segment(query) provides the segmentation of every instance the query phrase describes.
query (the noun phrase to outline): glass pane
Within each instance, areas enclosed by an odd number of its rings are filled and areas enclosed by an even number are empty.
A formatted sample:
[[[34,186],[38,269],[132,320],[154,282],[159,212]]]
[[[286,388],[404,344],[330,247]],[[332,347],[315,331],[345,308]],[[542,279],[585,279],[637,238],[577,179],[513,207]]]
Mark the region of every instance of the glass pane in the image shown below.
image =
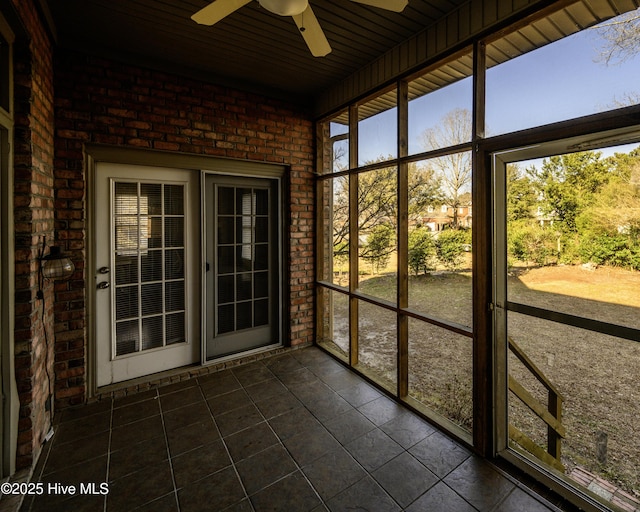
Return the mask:
[[[116,254],[115,262],[116,266],[115,277],[116,275],[116,285],[133,284],[138,282],[138,259],[136,256],[132,256],[125,254]]]
[[[166,283],[165,288],[165,309],[167,312],[183,310],[185,309],[185,296],[184,281],[175,281]]]
[[[339,172],[349,168],[349,116],[348,111],[344,111],[327,121],[321,125],[324,152],[323,157],[323,169],[319,172],[326,173]]]
[[[342,176],[334,179],[323,181],[323,211],[325,237],[323,275],[324,280],[347,288],[349,284],[349,180],[347,176]]]
[[[509,301],[640,329],[640,191],[637,186],[640,173],[640,144],[597,150],[563,154],[539,160],[518,162],[507,166],[507,253],[510,272],[507,284]]]
[[[409,231],[408,248],[409,282],[409,307],[423,313],[470,327],[472,323],[472,249],[471,156],[469,152],[462,152],[409,164]]]
[[[585,470],[605,481],[603,485],[611,488],[620,487],[630,494],[639,492],[638,469],[640,465],[640,445],[637,441],[637,419],[640,414],[640,402],[637,398],[637,377],[640,373],[639,343],[510,312],[508,316],[508,335],[553,387],[551,394],[511,351],[509,357],[509,376],[529,392],[526,402],[537,401],[546,410],[557,411],[549,399],[556,391],[563,397],[560,421],[567,435],[561,442],[561,463],[568,478],[577,487],[585,481],[580,478]],[[523,433],[543,452],[548,448],[548,425],[530,410],[515,393],[513,384],[509,397],[509,423]],[[531,447],[523,446],[522,439],[512,439],[511,444],[530,454]]]
[[[177,247],[184,246],[184,220],[182,217],[176,218],[169,217],[165,219],[165,247]]]
[[[142,224],[141,227],[141,249],[152,248],[163,248],[163,221],[162,217],[145,217],[141,219]]]
[[[114,215],[134,215],[138,213],[138,188],[137,183],[131,183],[115,182],[115,196]]]
[[[255,209],[255,215],[269,215],[269,191],[266,189],[256,189],[254,191],[256,204]]]
[[[141,195],[140,200],[140,213],[143,215],[162,215],[162,204],[161,200],[162,196],[162,185],[156,184],[142,183],[140,186],[140,191]]]
[[[235,210],[235,206],[234,201],[235,198],[234,189],[229,187],[218,187],[218,214],[225,215],[230,215],[234,214]]]
[[[116,322],[116,356],[120,356],[140,351],[139,328],[138,319],[121,322]]]
[[[409,319],[409,396],[468,431],[472,431],[472,414],[473,410],[472,389],[472,339],[415,319]]]
[[[164,214],[167,215],[184,215],[184,186],[180,185],[164,185],[164,207],[165,205]]]
[[[408,121],[409,125],[409,155],[471,141],[472,81],[472,55],[469,53],[455,60],[440,66],[436,69],[427,72],[409,83]]]
[[[397,169],[393,167],[358,174],[358,191],[359,223],[358,228],[359,242],[359,289],[364,293],[394,302],[397,294],[397,184]]]
[[[186,342],[185,325],[185,312],[166,315],[166,345],[170,345],[172,344]]]
[[[116,352],[120,355],[136,351],[164,346],[165,311],[184,311],[185,307],[184,226],[184,186],[158,183],[115,183],[114,210],[120,214],[115,216],[115,245],[118,250],[115,255],[115,310],[118,323],[116,330]],[[184,339],[184,313],[173,315],[173,320],[166,322],[175,340]],[[178,248],[165,249],[165,245]],[[119,321],[130,318],[127,322]]]
[[[146,350],[163,346],[163,316],[154,316],[156,317],[144,318],[142,320],[142,350]]]
[[[591,28],[558,40],[535,49],[534,41],[540,41],[539,27],[559,19],[562,27],[570,27],[571,32],[584,28],[563,10],[545,19],[524,27],[487,46],[487,73],[486,94],[487,134],[495,135],[573,118],[634,104],[640,103],[640,52],[632,51],[637,40],[624,35],[624,19],[630,15],[637,17],[637,11],[604,22],[601,28]],[[620,40],[628,44],[620,44],[608,39],[607,33],[621,36]],[[563,37],[561,33],[554,30],[553,37]],[[626,45],[629,51],[616,52]],[[542,28],[542,33],[547,35],[551,32]]]
[[[256,272],[253,277],[254,279],[254,297],[258,298],[265,297],[269,297],[269,276],[268,272]]]
[[[163,313],[163,308],[162,283],[156,283],[154,284],[141,285],[142,311],[142,315],[148,315]]]
[[[127,318],[133,318],[139,316],[138,301],[138,286],[126,286],[116,288],[116,320],[119,320]]]
[[[242,215],[249,216],[253,214],[255,210],[254,206],[255,197],[252,189],[246,188],[236,188],[236,215]]]
[[[253,267],[253,247],[250,245],[237,245],[236,248],[236,253],[237,257],[236,262],[236,272],[242,272],[251,271]]]
[[[236,242],[239,243],[250,244],[254,242],[254,236],[253,217],[249,216],[236,216]]]
[[[220,274],[233,273],[235,269],[234,260],[234,256],[235,250],[234,246],[223,246],[218,248],[218,267],[217,272]]]
[[[163,273],[162,258],[163,254],[162,250],[149,250],[140,255],[141,267],[141,278],[142,282],[163,280]]]
[[[233,275],[226,276],[218,276],[218,302],[222,303],[235,302],[235,279]]]
[[[218,306],[218,334],[234,331],[235,323],[235,308],[234,304],[230,304],[226,305]]]
[[[257,217],[255,220],[255,243],[265,242],[269,242],[269,225],[268,218],[262,217]]]
[[[319,335],[318,343],[340,357],[347,362],[349,358],[349,336],[348,295],[323,288],[321,298],[322,331]]]
[[[397,94],[395,89],[358,106],[358,165],[361,166],[377,162],[382,162],[397,157],[397,140],[398,136],[397,113]]]
[[[254,270],[267,270],[269,267],[269,246],[266,244],[256,244],[254,248],[255,252],[255,257]]]
[[[236,304],[236,330],[239,330],[252,327],[253,325],[253,320],[252,316],[253,308],[253,304],[250,300],[249,302],[243,302]]]
[[[165,279],[179,279],[185,277],[184,268],[184,249],[165,250]]]
[[[234,244],[234,217],[219,217],[217,221],[218,223],[218,237],[217,244]]]
[[[363,301],[358,301],[359,315],[358,325],[359,329],[358,344],[358,363],[357,368],[388,390],[395,393],[397,389],[397,328],[396,313],[373,305]]]
[[[134,216],[119,216],[114,219],[115,225],[115,249],[127,254],[131,254],[130,250],[135,252],[138,248],[139,237],[138,222],[138,217]]]
[[[244,273],[236,276],[236,300],[246,300],[252,298],[252,290],[253,286],[251,273]]]

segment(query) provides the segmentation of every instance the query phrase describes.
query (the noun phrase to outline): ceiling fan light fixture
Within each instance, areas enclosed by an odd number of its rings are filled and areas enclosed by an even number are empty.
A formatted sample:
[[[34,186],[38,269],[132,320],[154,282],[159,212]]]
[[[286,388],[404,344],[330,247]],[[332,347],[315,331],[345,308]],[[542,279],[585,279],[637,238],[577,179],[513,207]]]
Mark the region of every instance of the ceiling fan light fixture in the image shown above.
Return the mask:
[[[259,4],[268,11],[281,16],[294,16],[302,13],[308,8],[308,0],[258,0]]]

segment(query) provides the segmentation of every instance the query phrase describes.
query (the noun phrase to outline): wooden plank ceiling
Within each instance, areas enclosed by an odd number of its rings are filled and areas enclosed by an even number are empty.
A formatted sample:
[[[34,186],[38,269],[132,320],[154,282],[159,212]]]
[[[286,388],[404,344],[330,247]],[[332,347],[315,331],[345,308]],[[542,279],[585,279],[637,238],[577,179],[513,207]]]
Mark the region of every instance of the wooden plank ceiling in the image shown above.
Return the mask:
[[[164,70],[170,70],[211,81],[283,96],[303,103],[309,101],[322,90],[344,78],[426,27],[468,0],[412,0],[402,13],[395,13],[345,0],[310,0],[311,5],[332,47],[332,52],[326,57],[314,58],[309,52],[292,19],[275,15],[260,7],[257,1],[251,2],[212,27],[199,26],[189,18],[192,14],[208,4],[210,0],[48,0],[60,46],[81,49]]]
[[[42,0],[51,12],[59,44],[64,47],[79,49],[141,65],[284,98],[311,107],[316,96],[425,29],[470,0],[411,0],[402,13],[396,13],[344,0],[309,0],[332,48],[332,53],[319,59],[311,55],[291,18],[273,15],[254,0],[212,27],[200,26],[190,19],[192,14],[209,4],[211,0]],[[638,7],[640,0],[579,0],[544,18],[498,38],[487,46],[487,63],[490,67],[542,46],[621,13]],[[471,55],[467,54],[410,79],[408,96],[412,99],[470,75],[472,71]],[[367,103],[360,115],[366,117],[395,106],[395,91],[390,91]]]

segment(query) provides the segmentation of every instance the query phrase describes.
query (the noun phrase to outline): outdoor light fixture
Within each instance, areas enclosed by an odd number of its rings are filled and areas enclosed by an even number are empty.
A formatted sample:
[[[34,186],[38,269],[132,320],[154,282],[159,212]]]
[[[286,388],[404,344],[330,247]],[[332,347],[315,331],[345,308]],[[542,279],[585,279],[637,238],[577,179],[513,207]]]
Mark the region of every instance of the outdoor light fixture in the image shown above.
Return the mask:
[[[76,269],[72,261],[62,253],[60,247],[55,246],[51,246],[49,254],[41,258],[41,269],[43,277],[50,280],[59,279],[68,279]]]
[[[282,16],[293,16],[301,14],[308,8],[308,0],[258,0],[260,6],[275,14]]]

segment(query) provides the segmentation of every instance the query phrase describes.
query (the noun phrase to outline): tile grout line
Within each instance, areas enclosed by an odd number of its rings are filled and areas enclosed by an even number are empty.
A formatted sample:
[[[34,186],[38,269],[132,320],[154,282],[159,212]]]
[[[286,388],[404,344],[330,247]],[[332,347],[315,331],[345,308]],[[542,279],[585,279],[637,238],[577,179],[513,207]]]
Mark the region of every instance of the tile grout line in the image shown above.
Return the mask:
[[[252,403],[256,408],[266,424],[278,441],[278,442],[290,457],[297,469],[283,476],[270,484],[262,490],[266,489],[271,486],[280,481],[299,471],[318,498],[321,504],[326,508],[326,504],[315,487],[307,477],[299,463],[295,459],[286,446],[278,434],[273,429],[273,428],[264,414],[257,405],[257,403],[251,395],[247,393]],[[290,391],[287,385],[283,382],[280,379],[272,370],[263,364],[263,365],[278,382],[282,383],[289,392]],[[245,386],[241,384],[244,390],[246,390]],[[252,384],[254,385],[259,384],[259,382]],[[306,408],[302,402],[301,401],[302,406]],[[263,452],[267,449],[257,453]]]
[[[176,483],[172,459],[170,451],[168,438],[164,416],[164,412],[162,406],[161,396],[159,392],[159,388],[156,388],[156,395],[158,402],[163,431],[165,446],[166,450],[173,487],[174,500],[175,500],[177,508],[177,512],[180,512],[180,505],[178,497],[178,491]],[[162,496],[155,498],[152,502],[162,497]],[[147,504],[143,504],[143,506]]]
[[[428,467],[419,460],[415,458],[409,450],[411,447],[415,446],[416,443],[410,447],[406,448],[398,443],[403,452],[395,456],[392,460],[405,453],[413,458],[430,472],[434,474],[437,479],[437,482],[406,506],[404,507],[381,485],[373,475],[374,471],[370,471],[361,464],[351,453],[342,442],[335,437],[325,426],[325,421],[320,420],[305,404],[301,402],[304,407],[320,422],[325,429],[330,434],[358,465],[364,471],[366,476],[342,490],[332,498],[342,493],[358,484],[365,478],[370,477],[395,504],[403,511],[409,508],[425,494],[439,483],[447,486],[447,487],[464,501],[468,503],[468,501],[444,482],[444,477],[441,477],[435,473]],[[337,389],[335,389],[319,375],[310,368],[306,366],[303,366],[316,376],[322,384],[337,395],[344,399]],[[379,425],[374,423],[375,428],[371,431],[378,430],[385,435],[389,436],[394,441],[396,441],[381,428],[384,424]],[[352,409],[353,410],[361,413],[357,407],[345,399]],[[464,461],[458,464],[455,468],[451,469],[449,473],[453,471],[463,463]],[[368,385],[371,385],[364,379],[361,380]],[[417,441],[420,442],[428,438],[431,434],[420,441]],[[284,385],[289,389],[287,385],[283,382]],[[469,502],[469,504],[473,509],[474,508]],[[363,434],[361,437],[368,434]],[[434,430],[435,433],[438,430]]]
[[[203,391],[200,381],[196,379],[198,388],[203,398],[211,418],[220,437],[220,440],[231,463],[231,466],[243,490],[245,498],[251,507],[251,510],[255,512],[255,509],[250,499],[245,486],[238,472],[234,458],[232,457],[229,449],[216,420],[215,416]],[[232,376],[237,380],[237,378],[231,369]],[[229,508],[237,504],[232,504]],[[238,384],[242,385],[238,380]],[[222,471],[222,469],[217,471],[217,472]]]
[[[107,455],[106,468],[105,481],[109,484],[109,476],[111,460],[111,448],[113,432],[113,421],[115,405],[115,401],[111,400],[110,410],[109,425],[109,440],[107,446]],[[104,498],[103,509],[104,512],[107,512],[108,493]]]
[[[305,408],[316,418],[325,429],[345,451],[351,458],[364,472],[365,476],[353,483],[330,498],[331,499],[339,495],[352,488],[367,478],[369,478],[398,506],[401,511],[405,510],[392,495],[376,480],[371,471],[364,467],[360,461],[356,459],[353,455],[340,440],[339,440],[325,427],[325,421],[323,421],[315,415],[312,411],[307,408],[306,404],[302,403]],[[316,373],[312,369],[307,366],[305,366],[325,387],[347,402],[352,409],[353,410],[359,412],[357,407],[354,406],[345,399],[327,382],[322,377],[322,376]],[[374,424],[374,428],[371,432],[378,430],[384,434],[387,435],[380,427],[381,425]],[[402,445],[401,447],[405,452],[409,453]],[[357,439],[368,434],[364,434]],[[400,455],[399,453],[396,457]]]

